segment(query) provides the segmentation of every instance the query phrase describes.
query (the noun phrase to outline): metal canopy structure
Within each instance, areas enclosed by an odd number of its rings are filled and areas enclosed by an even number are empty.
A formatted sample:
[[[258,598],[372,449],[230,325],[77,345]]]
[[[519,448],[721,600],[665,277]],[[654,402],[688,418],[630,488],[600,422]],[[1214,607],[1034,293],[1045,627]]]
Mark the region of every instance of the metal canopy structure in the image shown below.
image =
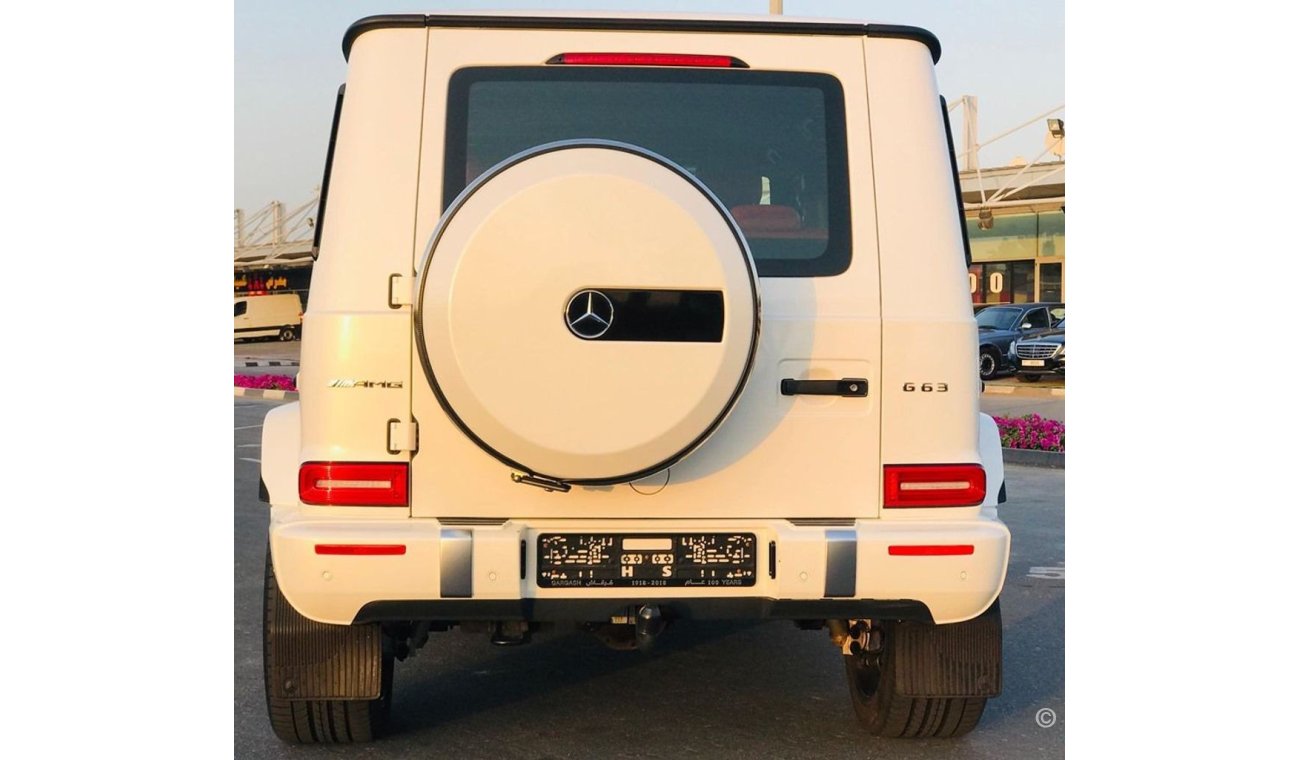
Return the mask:
[[[249,216],[243,209],[236,209],[234,215],[234,270],[277,267],[306,267],[312,264],[311,256],[320,192],[318,187],[311,198],[286,212],[281,201],[273,201]]]
[[[957,156],[961,169],[960,176],[963,201],[967,214],[991,213],[996,209],[1024,208],[1028,206],[1064,205],[1065,165],[1065,139],[1064,120],[1059,117],[1066,107],[1062,103],[982,142],[978,138],[978,102],[975,96],[965,95],[949,106],[949,114],[961,107],[963,119],[962,150]],[[1044,149],[1030,161],[1019,161],[1010,166],[987,168],[981,167],[979,154],[982,149],[1010,135],[1035,125],[1045,126]]]

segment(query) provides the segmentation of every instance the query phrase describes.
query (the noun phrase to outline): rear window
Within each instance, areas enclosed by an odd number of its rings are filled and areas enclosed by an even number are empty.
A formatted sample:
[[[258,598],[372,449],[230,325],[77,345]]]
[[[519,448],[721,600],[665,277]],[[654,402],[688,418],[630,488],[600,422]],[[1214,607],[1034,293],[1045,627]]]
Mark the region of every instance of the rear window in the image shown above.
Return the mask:
[[[848,269],[850,258],[849,205],[842,88],[834,77],[822,74],[728,70],[595,67],[489,67],[458,70],[450,80],[443,204],[445,209],[467,184],[491,166],[521,151],[552,141],[590,138],[614,140],[637,145],[669,158],[702,180],[731,211],[750,245],[760,277],[800,277],[836,275]]]

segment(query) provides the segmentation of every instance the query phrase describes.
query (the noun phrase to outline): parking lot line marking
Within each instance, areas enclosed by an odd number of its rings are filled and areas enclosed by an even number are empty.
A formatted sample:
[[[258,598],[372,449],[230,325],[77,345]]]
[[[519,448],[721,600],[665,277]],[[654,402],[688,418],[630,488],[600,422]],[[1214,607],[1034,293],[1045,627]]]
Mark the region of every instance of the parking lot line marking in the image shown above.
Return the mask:
[[[241,457],[239,458],[244,461],[260,464],[260,459]]]
[[[1062,562],[1055,567],[1031,567],[1027,575],[1028,577],[1035,578],[1053,580],[1065,580],[1065,570],[1064,563]]]
[[[239,444],[237,447],[241,448],[256,447],[260,448],[260,443],[248,443],[246,444]]]
[[[256,425],[251,425],[236,427],[232,428],[235,430],[241,430],[248,429],[264,427],[261,423]]]

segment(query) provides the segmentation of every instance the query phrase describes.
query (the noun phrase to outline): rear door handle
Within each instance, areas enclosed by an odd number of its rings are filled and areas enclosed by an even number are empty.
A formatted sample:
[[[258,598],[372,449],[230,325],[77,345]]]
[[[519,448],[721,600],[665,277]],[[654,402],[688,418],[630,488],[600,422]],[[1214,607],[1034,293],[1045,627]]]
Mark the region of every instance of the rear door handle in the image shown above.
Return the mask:
[[[867,380],[862,378],[845,378],[837,380],[799,380],[788,378],[781,380],[781,395],[826,395],[850,397],[864,397],[868,395],[868,387]]]

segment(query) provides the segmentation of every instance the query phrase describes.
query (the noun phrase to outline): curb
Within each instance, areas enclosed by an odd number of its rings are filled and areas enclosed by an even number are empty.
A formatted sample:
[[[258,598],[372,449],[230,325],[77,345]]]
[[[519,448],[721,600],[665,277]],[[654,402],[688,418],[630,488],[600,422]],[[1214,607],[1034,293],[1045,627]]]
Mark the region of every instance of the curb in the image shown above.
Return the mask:
[[[234,396],[239,397],[245,397],[292,401],[298,400],[299,395],[297,391],[291,391],[234,387]]]
[[[298,367],[300,362],[285,360],[287,361],[272,360],[270,361],[236,361],[235,366],[240,368],[257,367]]]
[[[1019,449],[1003,448],[1003,460],[1005,464],[1061,469],[1065,469],[1065,453],[1048,451]]]
[[[1012,385],[1000,385],[986,384],[983,393],[997,395],[1017,395],[1043,397],[1065,397],[1065,388],[1029,387],[1024,387]]]

